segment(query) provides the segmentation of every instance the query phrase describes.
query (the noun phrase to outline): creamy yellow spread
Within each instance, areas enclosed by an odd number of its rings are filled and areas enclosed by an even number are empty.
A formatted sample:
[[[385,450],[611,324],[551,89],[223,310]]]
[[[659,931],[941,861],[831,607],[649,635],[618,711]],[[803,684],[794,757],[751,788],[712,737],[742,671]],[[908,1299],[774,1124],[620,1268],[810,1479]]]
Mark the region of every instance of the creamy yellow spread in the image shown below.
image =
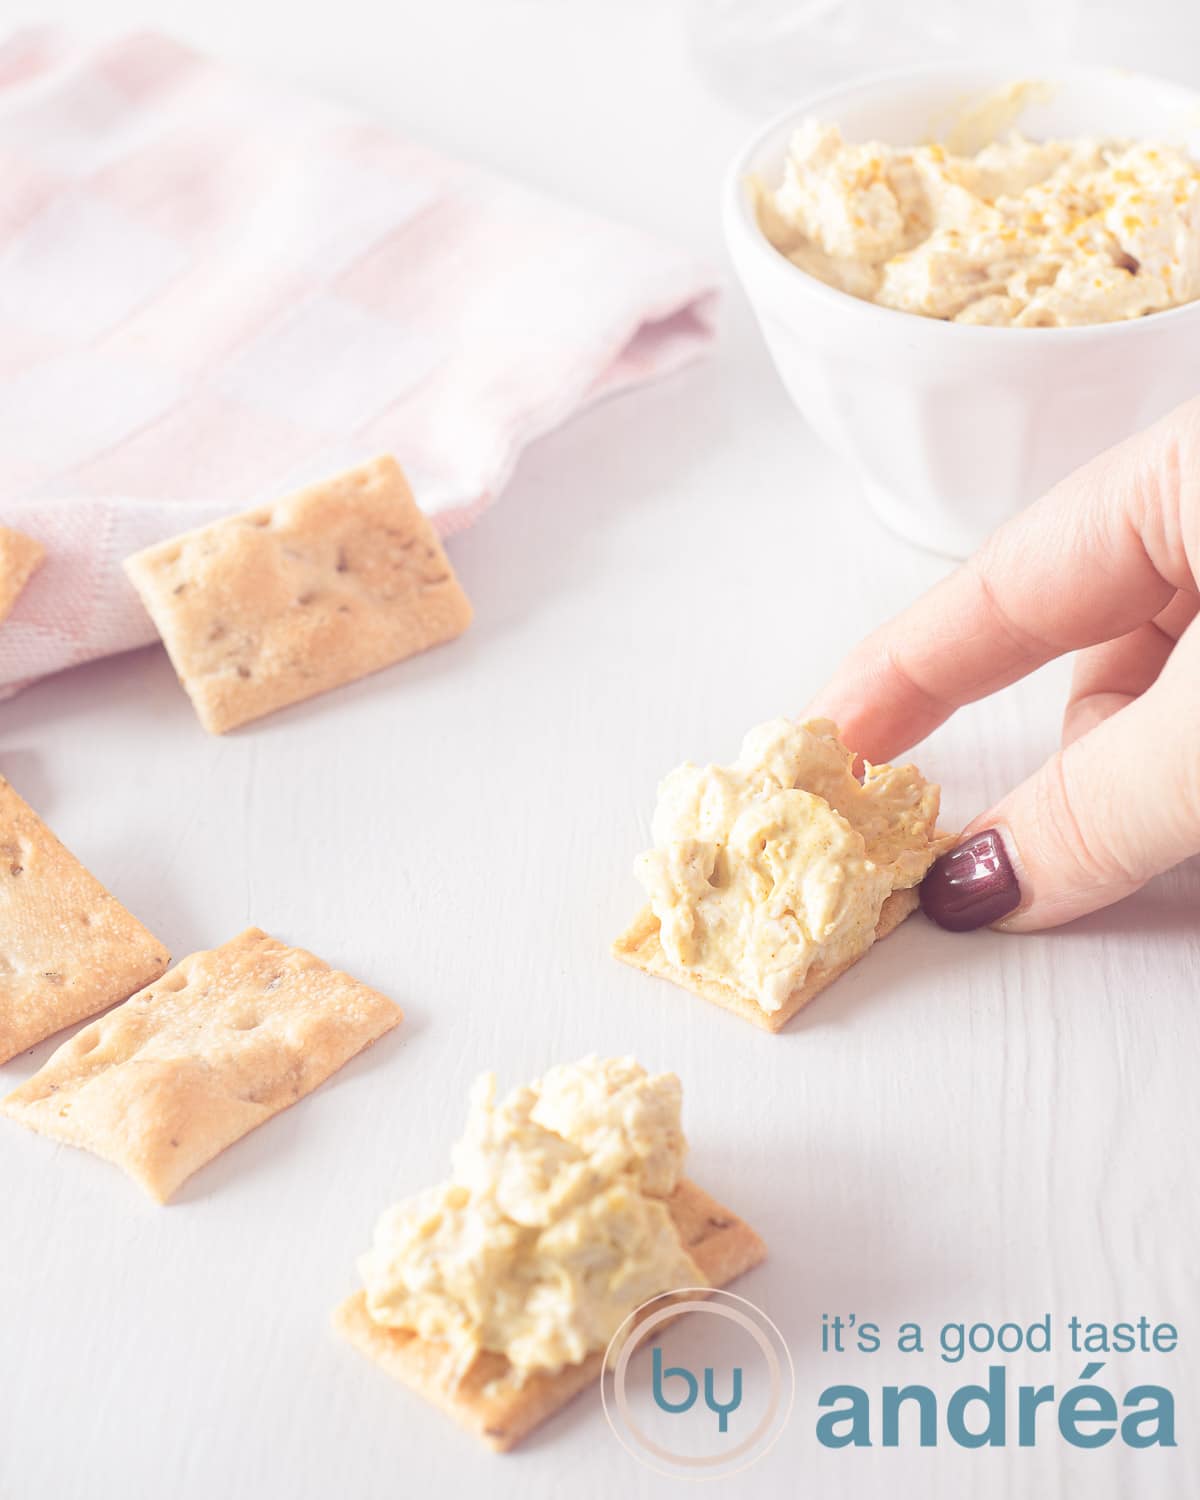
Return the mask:
[[[861,781],[852,774],[854,755],[840,742],[835,724],[822,720],[801,724],[779,718],[749,732],[732,767],[681,765],[662,781],[653,822],[654,848],[638,857],[636,871],[660,925],[659,941],[671,963],[752,996],[764,1011],[778,1011],[816,964],[828,969],[859,957],[873,941],[882,903],[892,891],[919,883],[939,849],[934,839],[940,788],[925,781],[914,767],[867,766]]]
[[[519,1384],[534,1370],[556,1371],[604,1348],[627,1315],[643,1302],[669,1289],[706,1284],[705,1276],[687,1254],[665,1203],[679,1181],[687,1146],[680,1124],[681,1086],[674,1074],[649,1075],[634,1059],[586,1059],[556,1068],[497,1102],[493,1075],[481,1077],[472,1092],[465,1135],[453,1150],[450,1180],[388,1209],[378,1222],[372,1247],[359,1261],[370,1314],[377,1322],[445,1343],[459,1377],[484,1350],[505,1356],[512,1367],[507,1378]]]
[[[758,190],[759,221],[769,241],[799,267],[832,286],[876,304],[940,319],[1001,326],[1058,327],[1121,321],[1200,299],[1200,166],[1178,145],[1087,139],[1035,142],[1015,133],[968,156],[935,144],[907,148],[844,141],[837,126],[808,119],[792,137],[781,184]]]

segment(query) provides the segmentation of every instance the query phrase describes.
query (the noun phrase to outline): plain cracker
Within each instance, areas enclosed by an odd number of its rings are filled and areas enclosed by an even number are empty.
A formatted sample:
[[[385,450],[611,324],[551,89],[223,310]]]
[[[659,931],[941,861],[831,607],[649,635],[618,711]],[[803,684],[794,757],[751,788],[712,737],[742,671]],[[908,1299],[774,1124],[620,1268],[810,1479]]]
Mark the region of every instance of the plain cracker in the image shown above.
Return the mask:
[[[367,1311],[365,1293],[358,1291],[337,1308],[334,1315],[335,1327],[354,1347],[381,1366],[384,1371],[437,1406],[495,1450],[506,1452],[601,1376],[604,1356],[600,1351],[556,1374],[533,1374],[518,1389],[492,1386],[509,1368],[503,1356],[489,1353],[478,1358],[458,1386],[446,1382],[450,1359],[446,1346],[376,1323]],[[767,1251],[758,1234],[694,1184],[683,1179],[666,1203],[686,1248],[712,1286],[722,1286],[764,1260]]]
[[[313,956],[251,928],[218,948],[190,955],[159,980],[65,1042],[44,1066],[2,1102],[5,1112],[35,1130],[88,1150],[123,1168],[154,1197],[164,1203],[187,1177],[239,1138],[316,1088],[354,1055],[400,1022],[403,1013],[392,1001]]]
[[[0,623],[8,617],[20,593],[45,558],[45,548],[40,542],[15,530],[0,525]]]
[[[385,457],[279,501],[181,535],[129,557],[124,566],[162,638],[177,673],[205,727],[217,734],[361,677],[460,635],[471,621],[471,608],[428,518],[421,512],[395,459]]]
[[[656,977],[666,979],[731,1011],[765,1030],[778,1033],[796,1013],[870,951],[874,943],[858,956],[830,968],[812,967],[803,984],[793,991],[778,1011],[770,1012],[763,1009],[752,996],[720,981],[674,966],[662,949],[659,939],[660,925],[649,906],[645,906],[628,930],[615,941],[611,951],[616,958]],[[918,887],[894,890],[883,902],[875,932],[875,943],[889,936],[919,905]]]
[[[5,780],[0,777],[0,1064],[70,1025],[117,1004],[164,972],[170,960],[165,947],[75,858]]]

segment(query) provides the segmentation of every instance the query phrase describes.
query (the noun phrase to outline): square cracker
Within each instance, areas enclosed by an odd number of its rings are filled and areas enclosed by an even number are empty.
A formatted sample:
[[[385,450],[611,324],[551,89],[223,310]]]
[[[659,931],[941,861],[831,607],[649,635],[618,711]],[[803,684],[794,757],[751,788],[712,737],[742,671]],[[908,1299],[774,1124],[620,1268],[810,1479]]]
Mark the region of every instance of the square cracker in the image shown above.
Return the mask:
[[[32,575],[41,564],[45,556],[45,549],[41,543],[15,530],[0,525],[0,622],[7,618],[21,592]]]
[[[722,981],[675,967],[664,952],[659,941],[660,924],[648,904],[639,914],[630,928],[615,941],[611,951],[616,958],[657,977],[669,980],[731,1011],[765,1030],[778,1033],[795,1014],[864,955],[828,968],[813,965],[803,983],[794,990],[778,1011],[768,1012],[751,996]],[[883,902],[875,932],[876,942],[890,935],[919,905],[918,887],[893,891]]]
[[[39,1071],[2,1101],[2,1110],[34,1130],[89,1150],[121,1167],[159,1201],[164,1203],[186,1178],[235,1141],[317,1087],[359,1051],[400,1022],[403,1013],[392,1001],[301,949],[290,947],[254,927],[220,947],[188,956],[161,979],[65,1042]]]
[[[365,1293],[359,1290],[339,1306],[334,1313],[334,1326],[354,1347],[381,1366],[385,1372],[441,1409],[496,1451],[506,1452],[601,1377],[604,1355],[600,1351],[556,1374],[533,1374],[517,1389],[492,1386],[510,1368],[502,1355],[480,1355],[457,1386],[447,1382],[449,1359],[446,1346],[375,1322],[367,1311]],[[723,1286],[764,1260],[767,1250],[756,1232],[694,1184],[683,1179],[667,1203],[683,1243],[712,1286]]]
[[[216,734],[359,678],[461,634],[470,622],[472,610],[429,521],[418,508],[396,460],[386,457],[280,500],[181,535],[127,558],[124,566],[162,638],[177,673],[205,727]]]
[[[70,853],[8,783],[0,777],[0,1064],[68,1026],[114,1005],[163,973],[170,961],[166,948]]]

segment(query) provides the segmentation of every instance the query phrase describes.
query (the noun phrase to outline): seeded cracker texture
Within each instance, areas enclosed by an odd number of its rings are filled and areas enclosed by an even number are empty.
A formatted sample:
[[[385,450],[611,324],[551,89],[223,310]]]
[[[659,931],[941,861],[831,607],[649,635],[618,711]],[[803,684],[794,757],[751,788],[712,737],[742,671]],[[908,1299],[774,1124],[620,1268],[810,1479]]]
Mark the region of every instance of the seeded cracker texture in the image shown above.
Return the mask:
[[[795,988],[778,1011],[766,1011],[753,996],[719,980],[674,965],[663,950],[659,938],[660,924],[647,904],[627,931],[613,943],[611,952],[618,959],[653,976],[667,980],[729,1010],[765,1030],[778,1033],[794,1015],[866,954],[831,967],[813,966],[803,984]],[[920,905],[917,887],[894,890],[882,903],[872,945],[888,936]],[[939,837],[939,849],[954,841],[944,834]]]
[[[163,973],[170,961],[167,949],[80,864],[4,779],[0,777],[0,1063],[74,1023],[114,1005]]]
[[[365,1293],[358,1291],[336,1309],[333,1321],[338,1332],[392,1377],[431,1402],[496,1451],[506,1452],[600,1378],[604,1355],[599,1352],[555,1374],[537,1372],[515,1389],[502,1384],[509,1363],[499,1354],[480,1355],[459,1384],[448,1379],[452,1360],[446,1346],[375,1322],[367,1311]],[[685,1178],[666,1202],[684,1246],[712,1286],[723,1286],[765,1259],[766,1247],[755,1231]]]
[[[29,579],[41,564],[45,556],[45,550],[41,543],[15,530],[0,526],[0,623],[8,616]]]
[[[158,630],[177,673],[205,728],[217,734],[354,680],[460,635],[471,621],[471,607],[429,522],[417,506],[396,460],[385,457],[286,498],[171,539],[127,558],[124,567]]]
[[[164,1203],[191,1174],[239,1138],[312,1091],[354,1055],[400,1022],[403,1013],[392,1001],[308,953],[251,928],[219,948],[190,955],[157,982],[67,1040],[38,1072],[3,1100],[3,1111],[36,1131],[91,1151],[121,1167],[159,1201]]]

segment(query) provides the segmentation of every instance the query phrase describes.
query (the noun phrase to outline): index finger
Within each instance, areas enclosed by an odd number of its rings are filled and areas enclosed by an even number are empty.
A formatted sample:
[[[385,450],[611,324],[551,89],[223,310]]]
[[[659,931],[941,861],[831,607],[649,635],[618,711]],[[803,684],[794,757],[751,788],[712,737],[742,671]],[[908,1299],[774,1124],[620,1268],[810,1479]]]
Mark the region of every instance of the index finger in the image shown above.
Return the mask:
[[[889,760],[929,733],[959,707],[997,691],[1059,655],[1126,634],[1164,608],[1178,588],[1196,589],[1193,548],[1200,546],[1200,510],[1193,477],[1200,472],[1200,401],[1195,401],[1084,466],[1004,526],[958,570],[855,648],[811,705],[807,715],[834,719],[846,743],[874,762]]]

